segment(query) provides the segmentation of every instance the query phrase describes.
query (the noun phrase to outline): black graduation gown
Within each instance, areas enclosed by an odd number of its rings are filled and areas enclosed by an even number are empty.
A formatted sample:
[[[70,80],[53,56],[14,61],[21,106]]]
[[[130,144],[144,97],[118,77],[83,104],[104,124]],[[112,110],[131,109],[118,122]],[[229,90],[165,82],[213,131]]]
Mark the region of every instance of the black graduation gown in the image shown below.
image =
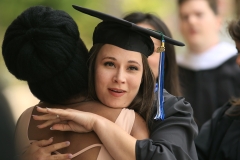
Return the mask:
[[[170,94],[164,90],[164,99],[165,121],[158,120],[153,122],[150,129],[150,139],[142,140],[138,140],[136,144],[136,160],[197,160],[197,155],[195,147],[194,140],[198,132],[197,126],[193,118],[193,111],[191,105],[187,102],[186,102],[184,98],[178,98]],[[156,104],[155,106],[155,110],[153,114],[153,118],[156,114]]]
[[[224,114],[226,110],[230,109],[230,107],[240,107],[240,106],[231,106],[230,102],[222,107],[216,110],[213,115],[212,118],[203,125],[199,134],[195,140],[199,160],[240,160],[240,116],[231,116],[231,117]]]
[[[194,111],[194,116],[197,123],[200,129],[202,124],[211,118],[212,114],[216,109],[220,107],[227,101],[232,97],[240,97],[240,92],[239,88],[240,84],[240,70],[239,66],[235,63],[236,59],[236,55],[228,60],[218,67],[213,69],[207,70],[195,71],[181,67],[179,67],[179,75],[182,92],[183,95],[186,99],[192,106]]]

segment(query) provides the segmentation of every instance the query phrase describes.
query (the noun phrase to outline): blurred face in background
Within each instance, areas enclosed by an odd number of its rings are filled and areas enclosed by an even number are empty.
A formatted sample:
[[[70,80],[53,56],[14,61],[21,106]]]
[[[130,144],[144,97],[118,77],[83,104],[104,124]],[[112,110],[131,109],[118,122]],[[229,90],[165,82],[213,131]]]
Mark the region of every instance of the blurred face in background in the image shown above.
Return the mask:
[[[206,0],[190,0],[183,2],[179,7],[180,25],[180,29],[185,40],[188,45],[189,45],[190,49],[206,48],[207,46],[205,45],[210,45],[218,42],[218,36],[221,25],[221,20],[219,16],[214,13],[209,4]]]
[[[238,51],[238,56],[236,60],[236,62],[239,66],[240,68],[240,41],[235,41],[236,47]]]
[[[151,37],[152,40],[154,44],[154,50],[153,54],[148,57],[148,62],[151,69],[154,75],[155,79],[157,79],[158,75],[159,61],[160,55],[157,51],[156,53],[158,47],[162,46],[161,45],[161,43],[158,39]],[[146,23],[138,23],[137,25],[142,27],[145,28],[156,30],[155,28],[154,28],[150,25]]]

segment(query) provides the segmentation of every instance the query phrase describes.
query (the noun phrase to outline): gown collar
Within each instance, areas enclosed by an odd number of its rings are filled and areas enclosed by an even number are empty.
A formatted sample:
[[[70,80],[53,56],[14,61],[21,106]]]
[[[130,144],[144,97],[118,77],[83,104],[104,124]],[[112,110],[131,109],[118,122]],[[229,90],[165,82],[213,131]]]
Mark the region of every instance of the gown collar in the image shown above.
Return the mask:
[[[205,52],[201,54],[195,54],[190,52],[183,54],[181,54],[177,55],[177,62],[179,66],[192,70],[196,71],[203,70],[213,69],[218,67],[229,59],[237,54],[237,50],[234,45],[231,44],[226,42],[221,42],[219,43]]]

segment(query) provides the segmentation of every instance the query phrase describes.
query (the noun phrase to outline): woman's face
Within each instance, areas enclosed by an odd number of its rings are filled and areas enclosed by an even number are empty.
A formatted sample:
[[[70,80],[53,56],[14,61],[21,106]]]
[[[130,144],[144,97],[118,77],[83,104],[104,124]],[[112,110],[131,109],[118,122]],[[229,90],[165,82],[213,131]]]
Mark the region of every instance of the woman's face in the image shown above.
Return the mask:
[[[97,56],[95,64],[95,87],[97,96],[100,101],[107,106],[114,108],[123,108],[128,107],[138,93],[140,87],[143,71],[143,67],[141,54],[139,52],[129,51],[110,44],[105,44],[100,50]]]
[[[157,79],[158,75],[159,61],[160,55],[157,51],[156,53],[158,47],[162,46],[161,45],[161,41],[158,40],[158,39],[151,37],[152,40],[154,44],[154,51],[152,55],[148,57],[148,59],[149,65],[154,75],[155,79]],[[155,30],[155,28],[154,28],[150,25],[146,23],[138,23],[137,25],[142,27],[145,28],[151,29]]]
[[[238,56],[236,60],[236,62],[240,67],[240,41],[235,41],[236,47],[238,52]]]

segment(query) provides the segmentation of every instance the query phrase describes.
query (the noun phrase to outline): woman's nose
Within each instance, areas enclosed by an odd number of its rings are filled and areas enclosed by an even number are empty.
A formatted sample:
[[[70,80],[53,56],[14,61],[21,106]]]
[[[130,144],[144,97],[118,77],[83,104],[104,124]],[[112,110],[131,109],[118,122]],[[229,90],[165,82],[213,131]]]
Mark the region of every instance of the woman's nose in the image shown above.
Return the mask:
[[[124,70],[123,69],[119,69],[116,73],[114,77],[113,78],[114,82],[121,83],[125,83],[126,81],[126,74]]]

